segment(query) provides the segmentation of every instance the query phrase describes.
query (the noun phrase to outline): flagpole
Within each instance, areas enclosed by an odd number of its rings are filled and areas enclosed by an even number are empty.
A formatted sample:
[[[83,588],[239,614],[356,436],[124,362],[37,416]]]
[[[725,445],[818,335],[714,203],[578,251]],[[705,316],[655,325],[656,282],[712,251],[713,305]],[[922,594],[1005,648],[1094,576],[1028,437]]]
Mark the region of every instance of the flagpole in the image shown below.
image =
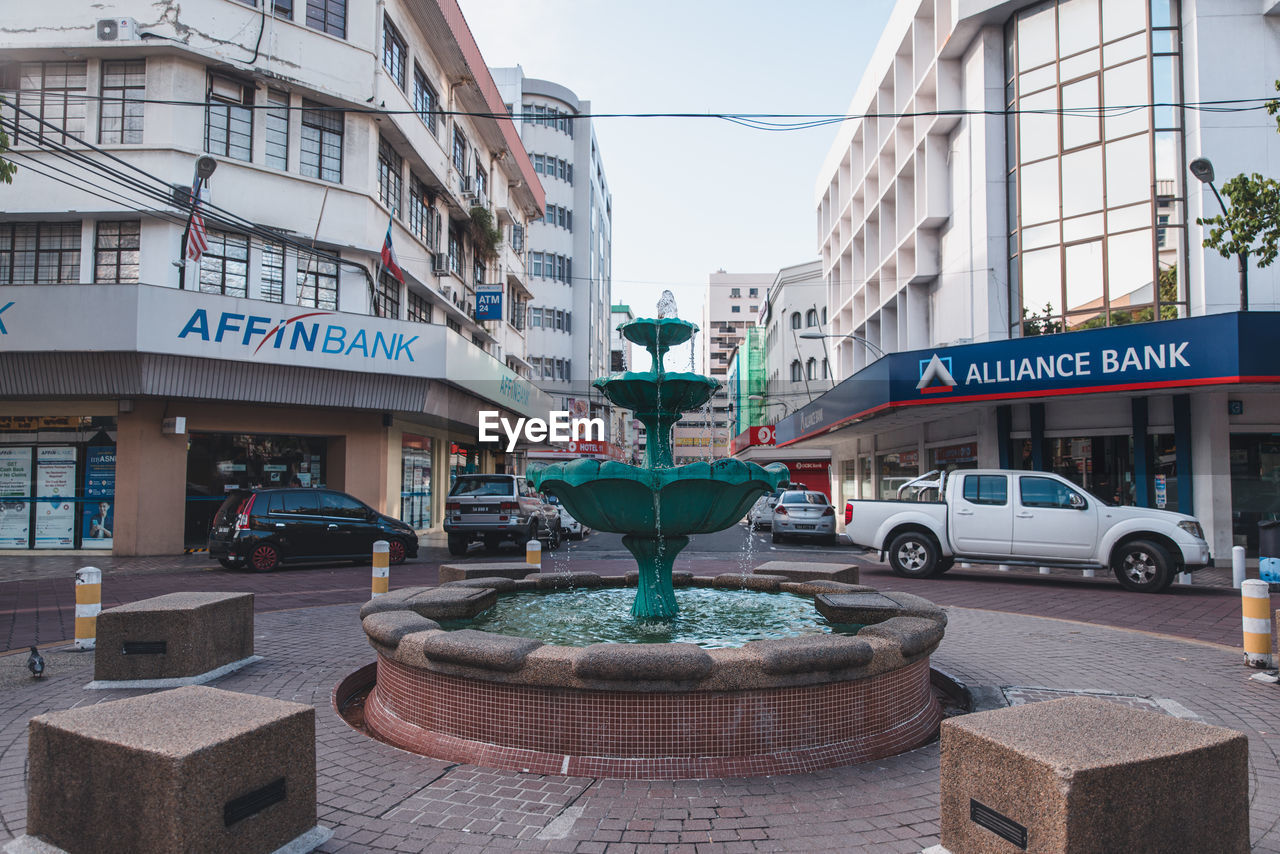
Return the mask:
[[[190,207],[181,242],[181,252],[179,266],[179,289],[185,289],[186,270],[188,261],[187,255],[190,231],[204,182],[213,174],[217,167],[217,162],[213,157],[203,156],[196,161],[195,170],[196,174],[190,201]]]

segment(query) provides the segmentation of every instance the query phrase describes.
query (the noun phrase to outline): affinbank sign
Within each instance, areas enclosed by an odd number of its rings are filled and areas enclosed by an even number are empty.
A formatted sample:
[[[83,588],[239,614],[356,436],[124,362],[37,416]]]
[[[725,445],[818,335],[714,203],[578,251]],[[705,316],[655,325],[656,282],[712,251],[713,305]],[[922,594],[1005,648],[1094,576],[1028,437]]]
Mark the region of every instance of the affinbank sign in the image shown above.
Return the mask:
[[[1280,312],[1233,313],[890,354],[863,369],[777,425],[779,446],[896,408],[1093,393],[1136,391],[1250,382],[1280,382],[1280,349],[1270,345],[1280,324]]]

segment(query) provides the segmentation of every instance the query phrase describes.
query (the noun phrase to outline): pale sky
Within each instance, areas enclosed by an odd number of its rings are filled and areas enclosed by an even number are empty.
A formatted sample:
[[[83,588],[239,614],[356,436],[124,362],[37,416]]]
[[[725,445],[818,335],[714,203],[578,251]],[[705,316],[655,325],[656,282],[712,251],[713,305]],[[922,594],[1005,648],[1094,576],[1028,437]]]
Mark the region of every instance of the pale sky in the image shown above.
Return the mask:
[[[491,67],[522,66],[526,76],[558,82],[590,102],[595,113],[687,112],[845,114],[892,7],[892,0],[793,0],[787,3],[738,0],[458,0],[483,55]],[[722,268],[731,273],[768,272],[818,258],[814,194],[819,171],[839,128],[835,125],[780,132],[754,130],[717,119],[600,118],[594,125],[613,202],[613,303],[628,303],[639,316],[651,316],[663,288],[674,291],[681,317],[699,322],[708,274]]]

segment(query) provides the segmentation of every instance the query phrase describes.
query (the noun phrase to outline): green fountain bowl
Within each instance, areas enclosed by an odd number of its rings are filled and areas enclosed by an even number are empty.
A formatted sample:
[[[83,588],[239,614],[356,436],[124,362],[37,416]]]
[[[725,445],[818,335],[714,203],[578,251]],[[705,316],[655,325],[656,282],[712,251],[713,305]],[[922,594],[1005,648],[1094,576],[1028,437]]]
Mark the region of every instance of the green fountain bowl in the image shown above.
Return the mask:
[[[694,373],[663,373],[660,382],[653,371],[640,372],[626,372],[595,380],[592,385],[601,390],[608,399],[620,407],[636,412],[663,412],[672,414],[697,410],[710,400],[721,384],[717,380]]]
[[[671,347],[687,342],[698,330],[698,325],[676,318],[641,318],[618,325],[618,329],[626,339],[645,348],[651,353],[658,351],[664,352]]]
[[[779,462],[765,467],[731,458],[651,470],[617,462],[582,459],[541,467],[532,465],[526,475],[536,488],[558,498],[573,517],[594,530],[644,536],[663,535],[669,537],[721,531],[737,523],[760,495],[789,480],[789,470]]]

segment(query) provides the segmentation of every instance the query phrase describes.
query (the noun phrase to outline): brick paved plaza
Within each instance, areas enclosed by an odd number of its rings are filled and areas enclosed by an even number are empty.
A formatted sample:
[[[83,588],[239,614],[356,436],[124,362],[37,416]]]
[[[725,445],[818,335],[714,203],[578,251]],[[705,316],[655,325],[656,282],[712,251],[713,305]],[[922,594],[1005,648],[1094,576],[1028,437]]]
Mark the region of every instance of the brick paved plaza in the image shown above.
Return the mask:
[[[330,694],[340,679],[374,660],[356,615],[369,590],[367,568],[298,569],[262,576],[228,573],[194,557],[104,566],[104,606],[179,590],[248,590],[257,593],[256,651],[264,660],[216,681],[216,687],[311,704],[316,707],[320,821],[336,833],[323,852],[540,850],[545,851],[794,851],[849,850],[916,852],[938,842],[938,744],[891,759],[813,774],[762,778],[643,782],[508,773],[420,758],[368,739],[335,714]],[[1125,593],[1115,583],[958,570],[937,581],[907,582],[870,563],[863,570],[863,583],[920,593],[948,607],[951,623],[932,665],[968,685],[991,687],[1006,703],[1034,702],[1076,692],[1097,692],[1118,702],[1242,730],[1250,739],[1250,813],[1254,851],[1280,851],[1279,687],[1253,681],[1241,663],[1238,596],[1205,583],[1156,597]],[[16,564],[0,588],[8,655],[0,656],[0,687],[7,700],[0,712],[0,836],[6,839],[25,831],[26,722],[32,715],[143,692],[83,690],[92,677],[92,656],[68,650],[70,581],[58,564],[22,568],[36,559],[0,558]],[[392,570],[392,587],[434,582],[439,558],[429,550],[422,560]],[[24,667],[27,637],[38,628],[49,671],[41,682],[30,679]],[[704,558],[687,560],[682,567],[701,573],[721,572],[739,561]],[[574,569],[621,573],[622,560],[575,560]],[[49,559],[75,565],[77,556]]]

